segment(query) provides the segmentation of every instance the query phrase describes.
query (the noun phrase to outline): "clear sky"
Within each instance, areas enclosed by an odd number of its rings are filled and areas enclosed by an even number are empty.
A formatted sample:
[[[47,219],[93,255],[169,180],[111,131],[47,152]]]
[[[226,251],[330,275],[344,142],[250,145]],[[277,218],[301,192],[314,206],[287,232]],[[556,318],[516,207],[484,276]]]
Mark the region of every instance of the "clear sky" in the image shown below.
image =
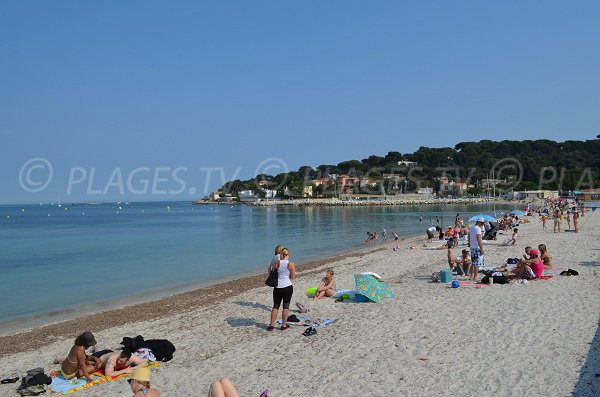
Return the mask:
[[[593,139],[600,131],[600,1],[347,1],[224,1],[220,2],[94,1],[4,1],[0,2],[0,165],[0,202],[81,201],[187,199],[200,197],[230,178],[252,178],[259,167],[278,174],[281,159],[291,171],[303,165],[333,164],[394,151],[412,152],[420,146],[452,146],[461,141],[515,139]]]

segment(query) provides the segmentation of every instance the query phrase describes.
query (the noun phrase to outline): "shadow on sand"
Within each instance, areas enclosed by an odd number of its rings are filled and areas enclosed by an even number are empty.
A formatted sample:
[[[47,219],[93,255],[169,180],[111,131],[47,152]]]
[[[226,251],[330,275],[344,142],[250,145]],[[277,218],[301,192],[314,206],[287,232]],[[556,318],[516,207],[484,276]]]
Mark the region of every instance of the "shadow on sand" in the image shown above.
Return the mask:
[[[581,367],[579,379],[572,394],[573,397],[600,396],[600,320],[594,337],[591,343],[585,363]]]
[[[584,261],[579,263],[580,266],[589,267],[600,267],[600,262],[594,261]]]
[[[256,327],[260,329],[266,329],[268,324],[264,323],[259,323],[254,319],[248,318],[232,317],[228,317],[224,319],[230,326],[235,328],[244,327]]]
[[[271,307],[260,303],[245,301],[235,301],[237,302],[232,302],[234,303],[241,306],[250,307],[260,309],[262,309],[269,312],[271,311]]]

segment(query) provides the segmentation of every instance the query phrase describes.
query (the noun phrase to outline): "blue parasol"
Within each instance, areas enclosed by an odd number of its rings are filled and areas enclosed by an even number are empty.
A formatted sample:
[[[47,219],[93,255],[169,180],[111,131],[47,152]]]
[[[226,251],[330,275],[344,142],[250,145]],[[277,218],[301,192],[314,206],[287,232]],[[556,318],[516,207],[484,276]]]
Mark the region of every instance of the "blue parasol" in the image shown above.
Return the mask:
[[[510,212],[510,214],[519,215],[527,215],[527,213],[521,210],[514,210]]]
[[[485,222],[486,221],[496,221],[496,218],[492,217],[493,216],[483,214],[479,214],[474,216],[469,219],[469,222],[474,222],[478,220],[479,218],[483,218]]]

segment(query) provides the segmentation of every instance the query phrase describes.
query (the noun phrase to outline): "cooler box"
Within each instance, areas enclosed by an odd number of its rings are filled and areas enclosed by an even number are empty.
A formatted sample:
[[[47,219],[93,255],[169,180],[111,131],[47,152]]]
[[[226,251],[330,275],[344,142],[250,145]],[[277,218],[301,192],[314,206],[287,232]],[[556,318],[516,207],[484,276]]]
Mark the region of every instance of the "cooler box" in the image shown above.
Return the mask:
[[[444,269],[439,271],[439,281],[442,283],[447,283],[452,281],[452,274],[450,270],[448,269]]]

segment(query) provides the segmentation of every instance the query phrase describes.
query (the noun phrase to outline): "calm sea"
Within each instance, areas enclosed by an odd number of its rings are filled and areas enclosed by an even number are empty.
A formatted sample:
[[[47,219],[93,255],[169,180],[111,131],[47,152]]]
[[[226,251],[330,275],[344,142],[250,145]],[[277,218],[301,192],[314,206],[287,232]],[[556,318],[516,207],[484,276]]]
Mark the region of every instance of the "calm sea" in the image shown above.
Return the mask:
[[[0,332],[75,315],[142,297],[157,296],[247,273],[264,270],[270,259],[274,245],[282,244],[290,248],[295,263],[351,251],[363,247],[366,231],[386,228],[390,237],[393,230],[403,237],[423,233],[432,218],[433,223],[438,216],[442,225],[452,224],[457,212],[464,216],[515,209],[509,206],[473,205],[467,206],[327,207],[288,208],[284,207],[212,206],[193,206],[188,202],[147,202],[91,205],[26,205],[0,206],[0,289],[3,295],[0,310]]]

